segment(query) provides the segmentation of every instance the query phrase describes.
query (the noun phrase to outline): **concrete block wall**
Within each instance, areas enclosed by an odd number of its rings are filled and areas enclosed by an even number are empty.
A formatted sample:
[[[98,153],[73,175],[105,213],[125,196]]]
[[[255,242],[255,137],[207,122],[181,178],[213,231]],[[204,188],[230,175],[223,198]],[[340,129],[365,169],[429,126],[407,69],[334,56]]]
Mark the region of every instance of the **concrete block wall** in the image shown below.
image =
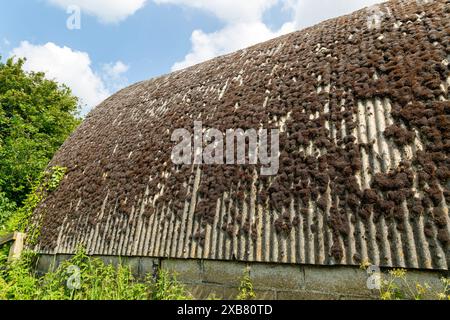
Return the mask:
[[[377,298],[377,293],[367,289],[367,275],[365,271],[349,267],[325,267],[269,264],[252,264],[233,262],[198,260],[187,261],[173,260],[162,260],[161,267],[179,275],[178,279],[192,289],[193,296],[202,299],[206,298],[214,288],[215,295],[224,299],[234,299],[238,294],[238,288],[245,271],[248,270],[258,299],[280,299],[284,300],[295,299],[341,299],[348,298],[371,299]]]
[[[324,266],[247,263],[224,261],[165,259],[161,258],[97,256],[106,263],[116,265],[120,262],[129,265],[132,271],[137,277],[142,279],[149,274],[156,275],[158,269],[162,268],[176,274],[179,281],[185,284],[188,291],[197,299],[206,299],[213,296],[223,299],[235,299],[238,294],[238,288],[245,271],[248,270],[258,299],[269,300],[277,299],[281,300],[322,299],[378,299],[378,292],[367,288],[368,273],[360,268],[348,266]],[[444,276],[448,277],[448,272],[444,273],[431,271],[408,270],[408,279],[421,283],[426,283],[436,290],[442,290],[440,278]],[[37,264],[37,271],[43,273],[71,257],[67,255],[41,255]]]

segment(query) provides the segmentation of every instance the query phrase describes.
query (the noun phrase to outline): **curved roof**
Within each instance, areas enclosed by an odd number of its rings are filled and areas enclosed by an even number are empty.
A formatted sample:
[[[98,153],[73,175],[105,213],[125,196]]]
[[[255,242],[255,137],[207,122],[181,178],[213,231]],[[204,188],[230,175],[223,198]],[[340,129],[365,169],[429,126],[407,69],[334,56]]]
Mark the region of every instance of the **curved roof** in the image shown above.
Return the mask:
[[[90,254],[190,258],[326,265],[335,264],[358,265],[363,261],[385,266],[449,270],[450,258],[449,250],[450,150],[450,106],[448,101],[450,40],[449,1],[391,1],[374,8],[366,9],[161,77],[133,85],[112,96],[91,112],[79,128],[65,143],[50,164],[64,166],[69,170],[59,188],[37,209],[36,216],[42,218],[42,227],[37,249],[43,253],[72,253],[78,243],[84,243]],[[205,126],[224,130],[230,128],[280,128],[280,171],[275,177],[259,176],[259,165],[189,165],[175,166],[170,159],[172,147],[171,134],[175,128],[192,128],[194,120],[201,120]]]

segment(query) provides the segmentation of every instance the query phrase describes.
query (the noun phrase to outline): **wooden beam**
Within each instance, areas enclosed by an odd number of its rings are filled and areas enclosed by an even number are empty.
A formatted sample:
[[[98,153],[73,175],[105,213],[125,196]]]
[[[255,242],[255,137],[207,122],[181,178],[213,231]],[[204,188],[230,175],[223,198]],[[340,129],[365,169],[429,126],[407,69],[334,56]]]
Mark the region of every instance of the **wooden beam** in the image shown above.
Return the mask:
[[[16,233],[9,233],[11,234],[7,234],[7,235],[0,238],[0,245],[3,245],[16,239],[14,238]]]
[[[11,262],[20,259],[24,246],[24,242],[26,235],[26,234],[18,232],[15,232],[15,240],[12,245],[9,253],[8,262]]]
[[[19,232],[16,232],[9,234],[1,238],[0,239],[0,246],[10,242],[13,242],[9,253],[8,262],[11,262],[16,260],[20,258],[22,252],[24,247],[24,242],[26,235],[27,234]]]

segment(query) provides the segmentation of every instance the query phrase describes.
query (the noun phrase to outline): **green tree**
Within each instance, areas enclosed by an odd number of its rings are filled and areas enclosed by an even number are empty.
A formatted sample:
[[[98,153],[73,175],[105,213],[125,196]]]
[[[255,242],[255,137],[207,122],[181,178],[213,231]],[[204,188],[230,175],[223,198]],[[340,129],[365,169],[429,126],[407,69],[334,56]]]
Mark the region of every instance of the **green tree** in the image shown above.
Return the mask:
[[[20,206],[30,191],[34,182],[45,168],[56,151],[80,122],[77,98],[73,96],[69,88],[54,81],[46,79],[44,73],[27,72],[23,70],[24,59],[17,60],[9,59],[4,63],[0,62],[0,192],[3,198],[9,199],[8,208],[15,204]],[[1,200],[6,204],[6,200]]]

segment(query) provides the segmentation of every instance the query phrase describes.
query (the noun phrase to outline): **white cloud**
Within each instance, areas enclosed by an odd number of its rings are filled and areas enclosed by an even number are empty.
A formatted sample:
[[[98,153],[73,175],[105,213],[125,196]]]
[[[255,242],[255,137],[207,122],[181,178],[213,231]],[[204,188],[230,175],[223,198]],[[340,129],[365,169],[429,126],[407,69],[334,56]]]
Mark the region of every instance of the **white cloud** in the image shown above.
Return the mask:
[[[225,26],[220,30],[210,33],[206,33],[201,30],[195,30],[191,36],[191,50],[183,60],[174,64],[171,70],[178,70],[207,60],[220,55],[229,53],[249,46],[317,23],[326,19],[342,15],[375,3],[383,2],[383,0],[266,0],[152,0],[159,4],[169,4],[185,6],[211,13],[221,20],[225,22]],[[287,21],[277,30],[271,30],[263,21],[263,15],[276,4],[281,4],[286,11],[291,15],[291,19]]]
[[[288,26],[277,31],[271,31],[263,22],[256,22],[229,24],[222,29],[216,32],[208,34],[200,30],[195,30],[192,34],[191,38],[192,46],[191,52],[187,54],[183,61],[174,64],[171,70],[179,70],[184,68],[213,58],[219,55],[235,51],[269,39],[293,30]]]
[[[225,27],[215,32],[208,34],[201,30],[195,30],[191,36],[192,50],[185,56],[184,60],[176,63],[172,66],[172,70],[178,70],[207,60],[266,40],[275,37],[283,32],[290,31],[285,28],[278,31],[271,31],[262,21],[264,12],[277,4],[278,0],[153,0],[158,4],[168,4],[185,6],[204,11],[214,15],[221,20],[225,22]]]
[[[11,51],[11,56],[27,58],[24,69],[28,71],[41,71],[46,73],[47,78],[66,84],[81,101],[82,107],[82,114],[86,114],[89,110],[97,105],[110,95],[112,91],[108,90],[117,79],[121,80],[122,75],[129,69],[122,61],[108,65],[109,67],[103,69],[104,74],[96,74],[92,68],[90,58],[87,53],[73,50],[67,46],[62,47],[50,42],[44,45],[34,45],[24,40],[19,46]]]
[[[384,2],[384,0],[319,0],[321,1],[313,0],[284,0],[284,9],[290,11],[293,16],[292,22],[297,30],[299,29],[311,26],[325,20],[343,15],[374,4]]]
[[[155,4],[166,5],[173,5],[193,8],[213,15],[225,23],[223,28],[211,33],[206,33],[201,30],[195,30],[191,36],[191,50],[182,61],[176,63],[172,66],[172,70],[177,70],[207,60],[216,56],[228,53],[274,37],[312,25],[326,19],[338,16],[377,3],[383,2],[383,0],[152,0]],[[71,5],[78,5],[84,13],[96,16],[105,23],[117,22],[125,19],[143,7],[148,0],[46,0],[64,9]],[[292,18],[287,21],[277,30],[270,29],[263,21],[263,15],[277,4],[281,4]]]
[[[173,4],[186,6],[210,12],[220,19],[229,22],[233,21],[236,22],[253,22],[260,21],[264,12],[278,2],[278,0],[154,0],[155,3],[160,4]]]
[[[102,78],[106,84],[106,85],[110,91],[114,92],[126,86],[128,82],[127,78],[123,75],[129,70],[129,66],[119,60],[115,63],[110,63],[102,65]]]
[[[113,64],[114,63],[105,64],[104,67],[105,73],[113,78],[115,78],[119,77],[124,73],[128,71],[129,67],[129,66],[125,64],[121,61],[120,60]]]
[[[72,5],[79,6],[83,13],[86,13],[98,17],[102,23],[113,23],[121,21],[132,15],[144,6],[147,0],[46,0],[50,3],[58,6],[65,10]]]

